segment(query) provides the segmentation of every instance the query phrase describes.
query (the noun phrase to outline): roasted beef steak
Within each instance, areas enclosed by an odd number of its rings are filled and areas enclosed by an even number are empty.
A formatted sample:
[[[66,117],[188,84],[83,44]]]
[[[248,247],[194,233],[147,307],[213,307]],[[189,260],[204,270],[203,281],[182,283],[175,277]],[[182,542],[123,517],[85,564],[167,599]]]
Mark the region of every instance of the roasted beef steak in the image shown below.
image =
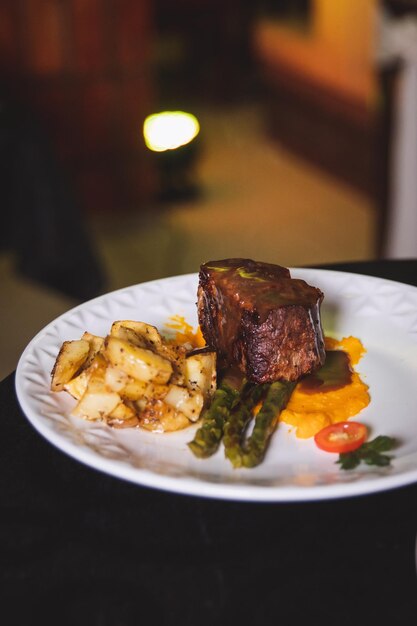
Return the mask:
[[[208,345],[217,351],[220,366],[237,366],[251,382],[260,383],[282,380],[294,381],[320,367],[325,361],[324,341],[320,317],[320,306],[324,295],[319,289],[309,285],[303,280],[291,278],[289,270],[280,266],[246,259],[234,258],[205,263],[200,267],[197,305],[199,322],[204,337]]]

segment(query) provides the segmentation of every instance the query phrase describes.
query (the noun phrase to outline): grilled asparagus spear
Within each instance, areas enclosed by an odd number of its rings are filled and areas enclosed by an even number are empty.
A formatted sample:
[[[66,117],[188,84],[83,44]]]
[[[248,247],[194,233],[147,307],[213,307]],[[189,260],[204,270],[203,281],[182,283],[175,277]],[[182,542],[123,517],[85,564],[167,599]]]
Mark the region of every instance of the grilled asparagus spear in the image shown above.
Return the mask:
[[[241,463],[244,467],[251,468],[261,463],[266,452],[271,437],[275,429],[280,413],[285,407],[296,384],[295,382],[283,382],[277,381],[270,385],[261,408],[256,416],[253,430],[250,436],[243,445],[240,451]]]
[[[195,434],[193,440],[188,445],[194,455],[200,458],[206,458],[214,454],[217,450],[223,437],[224,427],[226,421],[232,409],[238,400],[244,383],[241,377],[236,376],[233,372],[224,376],[221,383],[213,395],[210,405],[203,413],[202,418],[202,424]]]
[[[224,426],[224,433],[223,442],[225,450],[225,454],[235,468],[242,466],[244,453],[242,446],[245,430],[247,426],[252,418],[254,408],[262,399],[270,386],[270,384],[265,384],[259,385],[251,384],[241,395],[239,404],[235,408],[229,415]]]

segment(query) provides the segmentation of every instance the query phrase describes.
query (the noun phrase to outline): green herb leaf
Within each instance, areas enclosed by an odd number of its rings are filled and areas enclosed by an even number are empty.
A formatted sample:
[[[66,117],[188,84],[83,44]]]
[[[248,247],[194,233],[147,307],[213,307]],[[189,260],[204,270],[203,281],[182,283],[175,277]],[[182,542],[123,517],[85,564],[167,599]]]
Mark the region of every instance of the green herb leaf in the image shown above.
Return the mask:
[[[365,454],[361,455],[363,461],[368,465],[382,466],[386,466],[390,464],[390,457],[379,453],[374,451],[370,451]]]
[[[391,457],[381,453],[391,450],[395,445],[395,439],[387,436],[378,436],[373,440],[365,443],[355,450],[351,452],[339,454],[339,458],[337,462],[341,467],[341,469],[348,470],[356,468],[362,461],[368,465],[374,465],[380,467],[385,467],[390,465]]]
[[[360,462],[360,457],[355,451],[348,453],[343,453],[339,454],[339,460],[337,461],[341,466],[342,469],[347,470],[353,469],[357,467]]]
[[[380,453],[385,452],[390,450],[394,447],[395,443],[394,439],[390,437],[381,435],[377,437],[373,440],[369,442],[365,442],[362,447],[365,449],[369,449]]]

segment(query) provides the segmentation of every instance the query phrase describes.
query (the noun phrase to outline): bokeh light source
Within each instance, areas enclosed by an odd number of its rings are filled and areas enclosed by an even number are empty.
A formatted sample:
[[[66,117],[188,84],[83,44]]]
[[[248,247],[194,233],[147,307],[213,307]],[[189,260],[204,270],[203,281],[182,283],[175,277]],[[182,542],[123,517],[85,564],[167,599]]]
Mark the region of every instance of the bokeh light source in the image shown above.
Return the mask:
[[[174,150],[191,142],[198,134],[200,130],[200,126],[198,120],[193,114],[180,111],[164,111],[150,115],[145,119],[143,127],[143,133],[146,146],[151,150],[155,152],[163,152],[169,150]]]
[[[178,110],[176,111],[163,111],[150,115],[144,119],[143,134],[145,143],[149,151],[159,177],[157,199],[163,201],[175,201],[195,198],[198,193],[198,187],[194,170],[201,140],[200,125],[197,119],[193,114]]]

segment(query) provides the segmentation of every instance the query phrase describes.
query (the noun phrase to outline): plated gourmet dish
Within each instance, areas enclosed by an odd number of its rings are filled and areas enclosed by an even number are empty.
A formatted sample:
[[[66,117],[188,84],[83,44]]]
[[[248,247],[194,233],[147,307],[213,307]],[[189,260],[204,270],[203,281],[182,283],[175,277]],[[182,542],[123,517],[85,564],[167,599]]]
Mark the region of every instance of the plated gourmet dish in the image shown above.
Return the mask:
[[[196,457],[207,458],[223,446],[227,457],[235,467],[253,467],[261,462],[267,450],[269,441],[280,419],[293,426],[298,437],[312,437],[335,423],[342,424],[369,404],[368,388],[353,369],[365,350],[357,338],[345,338],[340,341],[324,337],[320,315],[320,306],[324,296],[320,290],[302,280],[292,278],[288,269],[275,265],[244,259],[227,259],[203,264],[200,269],[197,302],[199,328],[193,333],[189,328],[168,337],[144,321],[118,320],[112,324],[106,337],[98,337],[86,331],[80,339],[63,343],[53,369],[51,387],[53,391],[67,391],[76,401],[71,415],[91,420],[100,420],[115,428],[136,427],[158,432],[170,432],[198,424],[188,447]],[[354,438],[362,445],[366,434],[358,438],[351,427],[329,433],[330,439],[351,445]]]

